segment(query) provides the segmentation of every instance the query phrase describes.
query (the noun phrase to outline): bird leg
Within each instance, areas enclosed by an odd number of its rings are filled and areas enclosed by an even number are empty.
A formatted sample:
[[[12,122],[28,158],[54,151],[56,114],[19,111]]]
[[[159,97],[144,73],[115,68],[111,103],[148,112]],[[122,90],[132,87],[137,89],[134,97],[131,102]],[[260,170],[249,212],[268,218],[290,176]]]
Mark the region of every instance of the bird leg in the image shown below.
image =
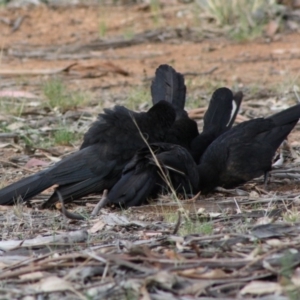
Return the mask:
[[[57,189],[56,191],[57,195],[61,205],[61,211],[63,215],[67,218],[74,220],[85,220],[85,218],[83,216],[76,213],[72,213],[68,211],[65,207],[64,202],[64,200],[61,194]]]
[[[266,171],[264,174],[264,190],[267,191],[268,189],[268,183],[270,176],[269,171]]]
[[[107,197],[108,190],[106,190],[108,189],[104,190],[103,194],[100,200],[97,204],[93,210],[91,214],[91,217],[93,217],[97,215],[101,208],[103,208],[109,201],[109,199]]]

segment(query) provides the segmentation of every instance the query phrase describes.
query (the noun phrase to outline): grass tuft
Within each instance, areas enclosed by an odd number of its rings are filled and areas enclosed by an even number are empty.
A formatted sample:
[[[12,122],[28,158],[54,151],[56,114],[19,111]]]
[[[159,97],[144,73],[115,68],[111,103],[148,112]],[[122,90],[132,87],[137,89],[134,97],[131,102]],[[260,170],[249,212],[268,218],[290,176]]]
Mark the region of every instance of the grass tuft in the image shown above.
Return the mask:
[[[226,1],[218,0],[198,0],[198,5],[215,21],[217,25],[225,29],[231,38],[239,41],[250,40],[258,37],[262,35],[266,24],[271,20],[277,18],[281,11],[281,7],[276,0],[254,0],[250,1],[246,0],[230,0]]]
[[[100,37],[103,37],[101,38],[105,37],[105,36],[107,32],[107,25],[105,21],[103,20],[101,20],[99,24],[99,33]]]
[[[161,23],[161,14],[160,1],[158,0],[150,0],[150,8],[153,20],[154,25],[157,26]]]
[[[288,210],[284,213],[283,214],[283,220],[290,223],[295,223],[300,221],[300,213],[296,207],[291,208],[293,209]]]
[[[126,101],[125,106],[132,110],[135,110],[139,109],[139,106],[146,103],[149,103],[150,98],[151,100],[151,95],[150,90],[143,87],[139,87],[135,89],[133,89],[130,91]]]
[[[19,117],[21,116],[24,110],[25,104],[29,101],[26,99],[11,97],[3,97],[1,98],[0,99],[0,108],[1,112],[4,112],[10,115],[16,116]]]
[[[179,234],[182,236],[192,234],[211,235],[213,232],[213,224],[209,222],[201,222],[198,220],[196,220],[186,219],[179,230]]]
[[[68,110],[69,109],[73,109],[85,103],[85,95],[81,93],[78,92],[76,93],[68,91],[62,82],[59,78],[53,78],[48,81],[44,84],[43,91],[48,100],[48,104],[51,110],[52,109],[58,109],[64,111]]]
[[[59,145],[63,145],[67,146],[68,145],[72,145],[72,144],[77,138],[77,137],[76,133],[72,132],[65,128],[62,128],[55,132],[54,136],[54,140],[55,144]]]

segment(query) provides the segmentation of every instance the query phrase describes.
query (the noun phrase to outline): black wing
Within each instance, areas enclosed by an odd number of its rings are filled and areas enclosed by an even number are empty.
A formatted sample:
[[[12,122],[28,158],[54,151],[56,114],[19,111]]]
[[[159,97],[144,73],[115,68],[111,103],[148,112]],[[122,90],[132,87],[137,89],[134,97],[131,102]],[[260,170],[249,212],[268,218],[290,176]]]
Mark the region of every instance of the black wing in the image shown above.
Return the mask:
[[[171,184],[176,192],[190,193],[198,187],[198,173],[193,159],[186,149],[177,145],[162,143],[150,144],[152,152],[146,147],[139,150],[131,161],[125,168],[121,178],[110,191],[108,195],[108,202],[118,204],[127,207],[141,205],[150,197],[156,197],[161,192],[169,189]]]

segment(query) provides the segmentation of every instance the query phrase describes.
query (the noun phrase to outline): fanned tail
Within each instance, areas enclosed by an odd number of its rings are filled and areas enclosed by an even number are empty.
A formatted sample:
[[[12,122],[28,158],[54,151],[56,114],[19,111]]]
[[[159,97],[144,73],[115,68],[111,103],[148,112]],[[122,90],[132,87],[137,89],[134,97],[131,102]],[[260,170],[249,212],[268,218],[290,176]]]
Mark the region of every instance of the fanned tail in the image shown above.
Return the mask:
[[[168,65],[160,65],[156,70],[155,77],[152,82],[151,89],[152,100],[154,104],[162,100],[172,103],[173,107],[176,109],[177,117],[179,117],[184,113],[184,109],[186,97],[186,88],[184,80],[184,76],[176,71],[175,69]]]

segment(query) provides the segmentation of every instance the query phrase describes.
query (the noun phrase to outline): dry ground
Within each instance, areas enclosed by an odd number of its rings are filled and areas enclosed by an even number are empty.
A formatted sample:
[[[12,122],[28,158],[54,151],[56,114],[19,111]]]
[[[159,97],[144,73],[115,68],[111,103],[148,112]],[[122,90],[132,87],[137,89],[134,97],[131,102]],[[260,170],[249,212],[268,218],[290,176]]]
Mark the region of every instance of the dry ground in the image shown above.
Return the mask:
[[[195,3],[181,4],[166,0],[155,14],[146,4],[110,6],[87,6],[12,8],[0,7],[0,91],[1,99],[0,126],[2,133],[11,132],[11,137],[0,137],[0,173],[2,186],[39,170],[41,161],[48,163],[77,149],[82,134],[102,108],[121,103],[135,109],[145,109],[150,101],[149,88],[156,66],[167,62],[186,75],[188,94],[187,108],[192,109],[206,106],[213,88],[225,85],[235,90],[242,89],[245,97],[241,110],[241,120],[270,114],[296,103],[300,85],[300,33],[281,33],[262,37],[254,41],[239,43],[226,39],[222,30],[202,23],[199,17],[200,12]],[[107,208],[98,218],[88,218],[99,197],[91,196],[68,208],[87,217],[86,221],[69,221],[57,211],[41,211],[35,207],[50,194],[50,189],[32,200],[31,206],[0,207],[0,294],[2,299],[164,299],[298,299],[300,285],[299,192],[299,140],[300,130],[298,125],[289,138],[290,149],[285,150],[286,161],[273,175],[267,192],[263,190],[260,178],[228,194],[216,193],[208,197],[198,196],[195,202],[183,201],[179,204],[166,197],[158,203],[125,211]],[[51,105],[44,88],[50,82],[50,89],[57,89],[57,81],[62,82],[67,94],[80,95],[80,101],[67,106]],[[66,127],[77,135],[77,139],[58,145],[52,142],[56,132]],[[201,113],[196,116],[201,125]]]

